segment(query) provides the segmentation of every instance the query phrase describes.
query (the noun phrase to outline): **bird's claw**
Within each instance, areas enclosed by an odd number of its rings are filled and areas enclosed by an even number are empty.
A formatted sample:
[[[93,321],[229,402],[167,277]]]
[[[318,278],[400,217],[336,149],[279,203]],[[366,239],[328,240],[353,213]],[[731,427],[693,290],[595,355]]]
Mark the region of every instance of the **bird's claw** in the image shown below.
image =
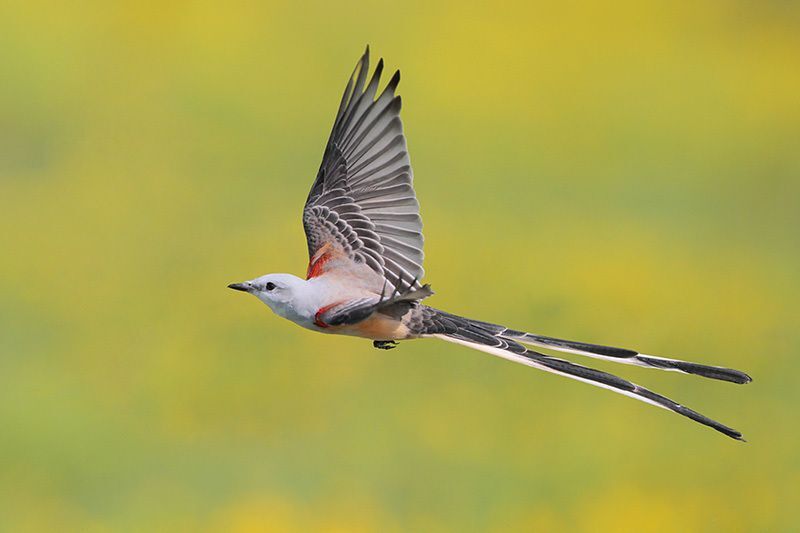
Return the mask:
[[[385,350],[389,350],[395,348],[398,343],[392,340],[381,341],[376,339],[373,343],[374,348]]]

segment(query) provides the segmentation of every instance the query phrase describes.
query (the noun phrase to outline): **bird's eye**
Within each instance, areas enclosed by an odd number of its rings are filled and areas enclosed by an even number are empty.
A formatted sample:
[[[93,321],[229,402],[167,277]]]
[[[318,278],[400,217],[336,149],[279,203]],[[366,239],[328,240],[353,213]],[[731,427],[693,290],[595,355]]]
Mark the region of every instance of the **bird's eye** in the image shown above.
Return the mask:
[[[271,291],[276,288],[276,285],[274,283],[270,282],[268,282],[267,284],[266,282],[265,288],[267,291]]]

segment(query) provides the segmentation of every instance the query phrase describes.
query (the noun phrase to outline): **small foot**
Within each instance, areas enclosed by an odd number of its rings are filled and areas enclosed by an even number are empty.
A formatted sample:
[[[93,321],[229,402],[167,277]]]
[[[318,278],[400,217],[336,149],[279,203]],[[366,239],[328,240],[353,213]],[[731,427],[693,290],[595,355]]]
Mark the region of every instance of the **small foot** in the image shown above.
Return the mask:
[[[392,349],[396,347],[398,343],[394,341],[390,340],[385,341],[375,340],[372,345],[377,349],[388,350]]]

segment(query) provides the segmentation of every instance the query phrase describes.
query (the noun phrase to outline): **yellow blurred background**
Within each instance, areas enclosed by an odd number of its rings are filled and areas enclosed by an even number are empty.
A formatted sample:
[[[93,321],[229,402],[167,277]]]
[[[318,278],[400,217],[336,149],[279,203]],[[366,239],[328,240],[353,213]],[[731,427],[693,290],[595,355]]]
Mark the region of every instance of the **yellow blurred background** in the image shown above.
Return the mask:
[[[796,531],[800,470],[798,302],[800,246],[800,7],[794,2],[473,3],[47,2],[3,1],[0,14],[0,529],[8,531],[564,531]],[[437,294],[429,303],[452,312],[543,333],[743,369],[755,378],[747,387],[595,361],[740,430],[750,442],[741,444],[673,414],[585,385],[435,341],[406,342],[392,352],[376,352],[366,340],[315,335],[274,317],[259,301],[228,290],[226,284],[270,272],[304,273],[307,259],[300,214],[347,78],[366,44],[403,73],[404,120],[425,224],[427,274]]]

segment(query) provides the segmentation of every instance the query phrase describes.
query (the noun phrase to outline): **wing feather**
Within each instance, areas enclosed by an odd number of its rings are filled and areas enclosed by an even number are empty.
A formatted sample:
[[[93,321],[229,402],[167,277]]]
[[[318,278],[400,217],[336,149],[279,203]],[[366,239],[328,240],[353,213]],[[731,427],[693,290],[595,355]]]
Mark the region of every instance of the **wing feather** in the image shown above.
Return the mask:
[[[395,92],[400,80],[399,71],[394,74],[379,96],[378,89],[384,66],[381,58],[368,82],[369,52],[368,47],[346,85],[316,179],[313,184],[305,206],[303,220],[308,242],[309,257],[313,258],[322,247],[330,243],[349,256],[352,261],[365,264],[392,284],[396,293],[421,286],[419,282],[424,275],[422,222],[413,186],[413,176],[400,117],[402,102]]]

